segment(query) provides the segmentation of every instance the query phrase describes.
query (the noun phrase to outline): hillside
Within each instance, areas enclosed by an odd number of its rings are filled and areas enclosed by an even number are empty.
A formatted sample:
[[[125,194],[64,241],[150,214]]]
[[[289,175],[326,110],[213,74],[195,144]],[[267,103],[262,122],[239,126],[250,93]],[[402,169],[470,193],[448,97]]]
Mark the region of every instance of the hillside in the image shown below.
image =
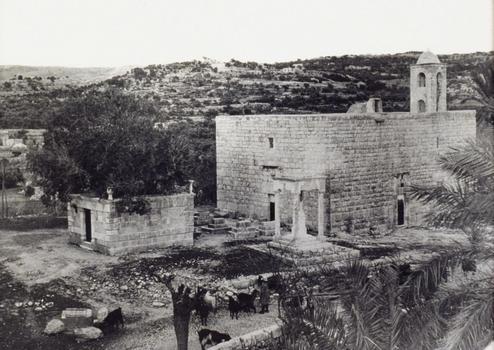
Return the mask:
[[[98,67],[86,68],[64,67],[44,67],[26,66],[10,65],[8,66],[0,66],[0,91],[2,95],[9,94],[16,94],[31,93],[34,91],[43,91],[63,88],[67,86],[81,86],[90,84],[105,80],[117,75],[123,74],[132,67]]]
[[[208,59],[131,69],[126,73],[86,85],[76,79],[80,83],[66,84],[61,88],[39,89],[17,89],[17,84],[7,93],[3,87],[0,96],[0,127],[42,127],[48,115],[63,102],[64,98],[71,94],[77,95],[88,89],[100,89],[115,88],[154,101],[160,110],[163,120],[210,113],[243,114],[276,113],[322,113],[345,112],[352,103],[365,100],[371,96],[380,96],[383,100],[384,111],[408,111],[408,95],[409,65],[415,62],[420,52],[410,52],[396,55],[326,57],[273,64],[263,64],[233,60],[225,63]],[[440,60],[448,64],[448,103],[450,109],[472,107],[461,102],[474,94],[471,73],[482,62],[494,53],[478,53],[469,54],[439,55]],[[72,76],[100,77],[111,72],[88,69]],[[43,78],[42,83],[52,82]]]

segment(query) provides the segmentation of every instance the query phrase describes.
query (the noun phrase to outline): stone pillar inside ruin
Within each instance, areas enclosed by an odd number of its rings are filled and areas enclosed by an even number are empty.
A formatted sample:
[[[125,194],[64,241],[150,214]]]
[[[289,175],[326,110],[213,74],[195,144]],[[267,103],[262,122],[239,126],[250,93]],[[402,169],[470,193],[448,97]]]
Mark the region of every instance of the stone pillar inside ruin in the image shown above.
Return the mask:
[[[275,193],[274,197],[275,205],[275,232],[274,239],[277,240],[281,238],[281,227],[280,208],[280,192],[278,189]]]
[[[317,238],[320,239],[324,239],[325,216],[325,214],[324,192],[320,191],[318,191],[318,233]]]
[[[293,192],[293,211],[292,234],[292,240],[302,240],[307,238],[307,233],[305,215],[303,204],[303,191],[300,190],[300,185],[297,183]]]

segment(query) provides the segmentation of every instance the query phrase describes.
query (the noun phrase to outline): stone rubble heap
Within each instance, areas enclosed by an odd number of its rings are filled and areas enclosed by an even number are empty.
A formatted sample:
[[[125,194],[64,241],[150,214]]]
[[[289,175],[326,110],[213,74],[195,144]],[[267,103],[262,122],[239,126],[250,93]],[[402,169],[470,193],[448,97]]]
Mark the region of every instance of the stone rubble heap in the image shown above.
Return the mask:
[[[61,318],[54,318],[48,322],[43,332],[47,335],[53,335],[61,333],[69,334],[74,336],[77,342],[85,342],[85,341],[98,339],[102,337],[103,333],[100,329],[95,327],[94,324],[96,321],[100,321],[103,315],[108,313],[108,308],[103,308],[96,312],[96,318],[91,309],[79,308],[68,308],[62,311]]]

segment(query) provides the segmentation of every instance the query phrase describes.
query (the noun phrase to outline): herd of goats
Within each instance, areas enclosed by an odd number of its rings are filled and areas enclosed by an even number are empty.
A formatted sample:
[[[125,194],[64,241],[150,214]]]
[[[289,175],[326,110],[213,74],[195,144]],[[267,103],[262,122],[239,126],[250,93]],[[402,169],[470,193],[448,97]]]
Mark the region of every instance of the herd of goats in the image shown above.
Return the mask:
[[[226,292],[226,298],[220,295],[213,290],[202,286],[197,287],[196,293],[192,293],[191,289],[182,284],[177,288],[176,294],[182,296],[187,296],[191,302],[191,308],[199,318],[202,326],[207,326],[209,316],[211,312],[216,313],[219,307],[221,301],[228,301],[228,308],[231,319],[238,319],[240,312],[257,312],[255,304],[258,295],[261,308],[260,313],[268,312],[270,294],[270,290],[284,296],[277,299],[286,307],[295,308],[312,312],[314,309],[314,295],[312,290],[307,291],[302,294],[292,294],[286,295],[283,283],[279,275],[274,275],[266,279],[261,276],[259,276],[256,282],[257,286],[249,293],[239,292],[241,293]],[[212,346],[231,339],[230,335],[226,333],[222,333],[211,329],[204,328],[198,331],[199,341],[203,350],[205,350],[207,344]],[[124,323],[121,308],[119,308],[109,313],[103,322],[98,325],[104,332],[122,327]],[[413,273],[410,264],[407,263],[396,266],[400,285],[405,283],[409,277]],[[474,261],[470,259],[463,259],[461,265],[462,270],[465,274],[476,271],[476,265]]]
[[[252,312],[257,313],[256,302],[259,296],[259,303],[261,307],[260,313],[269,312],[268,308],[269,302],[269,290],[279,292],[281,287],[280,277],[274,275],[266,279],[259,276],[256,282],[257,286],[249,293],[239,292],[241,293],[226,292],[226,298],[221,297],[213,290],[201,286],[197,288],[196,293],[191,293],[190,288],[180,285],[177,290],[177,295],[192,295],[192,307],[199,319],[202,326],[207,326],[209,316],[211,312],[216,313],[220,305],[223,300],[228,301],[228,308],[231,319],[238,319],[240,312],[248,313]],[[198,330],[199,341],[203,350],[209,345],[212,346],[232,339],[229,334],[205,328]],[[100,323],[95,325],[106,333],[118,329],[123,328],[124,322],[121,308],[117,308],[109,313],[105,319]],[[313,308],[310,295],[304,296],[299,295],[297,296],[291,296],[284,301],[287,306],[304,308],[302,309]]]
[[[259,295],[259,303],[261,307],[260,313],[269,312],[269,289],[279,293],[282,286],[279,275],[273,275],[265,280],[260,275],[257,280],[257,288],[255,288],[249,293],[240,292],[240,293],[227,292],[228,308],[231,319],[238,319],[239,313],[244,312],[248,313],[257,311],[255,303]],[[219,305],[217,296],[209,290],[203,287],[198,287],[194,297],[194,306],[195,312],[199,317],[202,325],[206,327],[210,312],[216,313]],[[203,350],[204,350],[206,345],[215,345],[231,339],[230,335],[226,333],[222,333],[211,329],[204,328],[198,331],[199,341]],[[286,306],[299,308],[313,310],[312,292],[304,295],[292,295],[284,298],[283,302]]]

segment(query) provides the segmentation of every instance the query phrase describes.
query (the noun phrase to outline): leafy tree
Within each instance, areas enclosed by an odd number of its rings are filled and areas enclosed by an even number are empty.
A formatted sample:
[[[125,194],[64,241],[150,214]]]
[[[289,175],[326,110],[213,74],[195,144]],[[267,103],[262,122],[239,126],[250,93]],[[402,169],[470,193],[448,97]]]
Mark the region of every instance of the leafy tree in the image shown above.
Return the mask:
[[[133,68],[132,71],[133,74],[135,79],[137,80],[141,80],[147,77],[147,73],[144,69],[137,67],[138,68]]]
[[[169,133],[154,128],[154,121],[157,113],[153,106],[137,98],[120,93],[114,90],[103,92],[91,91],[81,96],[68,99],[61,110],[52,117],[45,135],[45,145],[43,149],[35,151],[28,156],[29,167],[39,178],[45,194],[43,199],[47,205],[57,198],[67,202],[69,193],[83,193],[92,192],[99,196],[105,196],[107,187],[112,187],[115,197],[130,197],[151,194],[164,194],[172,192],[177,184],[181,185],[185,180],[172,162]]]
[[[198,122],[183,121],[170,125],[167,131],[172,135],[170,138],[170,154],[172,154],[172,164],[178,169],[180,169],[178,174],[181,178],[194,180],[197,194],[196,199],[199,204],[210,204],[216,202],[216,160],[215,137],[215,124],[213,116],[209,114],[204,121]]]

